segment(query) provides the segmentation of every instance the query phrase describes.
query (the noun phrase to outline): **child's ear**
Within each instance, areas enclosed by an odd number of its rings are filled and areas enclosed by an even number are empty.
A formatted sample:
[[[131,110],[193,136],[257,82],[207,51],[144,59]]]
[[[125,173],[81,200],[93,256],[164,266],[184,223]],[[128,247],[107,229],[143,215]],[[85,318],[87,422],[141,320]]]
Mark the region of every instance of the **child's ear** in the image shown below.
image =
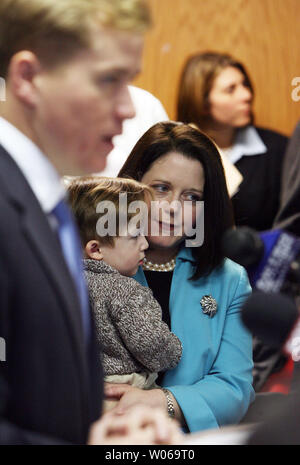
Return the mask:
[[[100,248],[100,244],[99,241],[95,240],[91,240],[86,244],[85,248],[85,252],[88,258],[96,260],[101,260],[103,259],[103,255]]]

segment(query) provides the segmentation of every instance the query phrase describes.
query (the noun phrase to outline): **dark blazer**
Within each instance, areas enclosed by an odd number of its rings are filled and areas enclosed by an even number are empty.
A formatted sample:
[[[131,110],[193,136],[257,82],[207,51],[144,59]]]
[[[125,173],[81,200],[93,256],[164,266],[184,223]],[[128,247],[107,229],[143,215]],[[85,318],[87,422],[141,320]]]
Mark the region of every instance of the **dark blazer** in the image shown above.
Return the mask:
[[[235,165],[242,174],[244,178],[237,193],[232,199],[236,224],[238,226],[248,226],[259,231],[267,230],[272,228],[273,222],[279,208],[279,202],[280,194],[282,165],[288,138],[276,132],[267,129],[255,128],[267,148],[267,152],[263,154],[248,156],[243,156]]]
[[[296,390],[287,395],[282,395],[276,394],[264,394],[262,399],[262,406],[261,411],[256,411],[263,415],[250,417],[248,423],[252,422],[255,426],[252,433],[248,439],[246,444],[251,445],[300,445],[300,421],[299,417],[300,405],[299,383]]]
[[[300,237],[300,121],[299,121],[292,135],[286,151],[284,162],[281,182],[282,184],[280,200],[280,208],[274,222],[274,228],[283,228]]]
[[[258,133],[267,148],[267,152],[263,154],[248,156],[243,156],[235,165],[244,177],[243,181],[238,192],[232,199],[236,224],[238,226],[248,226],[258,231],[262,231],[271,229],[279,207],[282,169],[283,165],[284,155],[286,149],[288,138],[276,132],[269,130],[255,127]],[[258,392],[267,380],[270,374],[279,371],[284,365],[287,359],[281,352],[260,342],[256,337],[253,341],[253,358],[254,362],[253,377],[253,383],[254,389]]]
[[[64,260],[59,242],[30,187],[18,167],[0,145],[0,337],[5,338],[6,344],[6,362],[0,362],[0,444],[57,444],[66,442],[85,443],[90,423],[100,417],[102,389],[102,373],[99,364],[99,353],[95,341],[94,334],[87,349],[84,344],[79,303],[74,284]]]

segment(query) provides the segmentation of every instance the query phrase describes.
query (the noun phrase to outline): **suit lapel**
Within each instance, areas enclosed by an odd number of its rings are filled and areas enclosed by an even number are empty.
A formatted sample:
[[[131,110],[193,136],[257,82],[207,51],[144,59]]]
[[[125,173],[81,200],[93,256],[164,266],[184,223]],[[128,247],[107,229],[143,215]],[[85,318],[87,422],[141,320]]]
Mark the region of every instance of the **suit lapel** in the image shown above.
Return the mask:
[[[74,349],[77,359],[77,366],[79,370],[80,381],[84,384],[84,394],[83,399],[86,399],[88,390],[87,382],[88,378],[86,358],[79,300],[73,280],[65,263],[62,251],[58,240],[51,228],[48,219],[42,210],[39,203],[23,175],[13,160],[0,145],[0,187],[4,194],[11,202],[19,213],[21,218],[21,222],[25,236],[47,276],[59,301],[61,310],[65,315],[65,320],[69,330]],[[82,408],[86,411],[86,405]]]
[[[81,317],[78,297],[73,280],[65,263],[59,242],[54,233],[51,229],[45,216],[40,210],[39,205],[34,205],[31,203],[24,212],[22,218],[22,222],[24,233],[47,275],[61,303],[61,307],[66,313],[68,323],[76,341],[81,344],[83,340]]]

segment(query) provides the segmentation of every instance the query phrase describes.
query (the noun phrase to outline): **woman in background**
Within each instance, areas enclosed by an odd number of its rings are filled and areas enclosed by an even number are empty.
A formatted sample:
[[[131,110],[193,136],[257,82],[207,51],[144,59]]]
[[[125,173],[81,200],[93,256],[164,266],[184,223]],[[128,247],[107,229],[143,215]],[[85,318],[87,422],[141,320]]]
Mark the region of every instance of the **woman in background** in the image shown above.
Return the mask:
[[[118,409],[125,409],[136,403],[168,408],[168,412],[190,431],[197,431],[240,422],[253,398],[252,377],[252,338],[240,322],[240,308],[251,291],[245,269],[223,256],[221,244],[223,234],[233,223],[231,206],[220,156],[215,146],[207,136],[188,125],[170,122],[156,124],[146,132],[136,144],[118,176],[141,181],[152,188],[161,210],[152,210],[150,225],[147,235],[149,247],[145,252],[146,258],[136,277],[139,282],[151,288],[163,311],[163,319],[182,342],[182,357],[177,367],[161,374],[158,382],[165,390],[155,389],[147,391],[124,385],[118,386],[109,385],[106,390],[106,396],[120,398]],[[192,229],[201,231],[202,225],[196,209],[204,200],[204,240],[202,245],[201,236],[195,244],[191,238]],[[187,227],[187,218],[193,228]]]
[[[236,194],[232,198],[236,226],[249,226],[259,231],[271,229],[275,217],[279,207],[280,185],[283,157],[287,143],[287,137],[270,130],[258,128],[253,125],[253,117],[252,106],[254,93],[252,84],[243,64],[226,54],[208,52],[194,55],[187,60],[183,70],[180,83],[177,108],[178,112],[177,119],[182,122],[195,124],[215,141],[223,156],[227,157],[241,173],[243,179]]]

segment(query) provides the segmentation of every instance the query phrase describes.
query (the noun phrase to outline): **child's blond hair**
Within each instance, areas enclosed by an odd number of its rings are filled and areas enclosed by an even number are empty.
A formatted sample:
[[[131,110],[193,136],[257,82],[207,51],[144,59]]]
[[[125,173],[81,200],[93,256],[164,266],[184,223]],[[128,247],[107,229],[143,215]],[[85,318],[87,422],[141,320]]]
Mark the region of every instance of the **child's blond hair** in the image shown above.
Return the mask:
[[[101,215],[96,211],[99,203],[105,201],[109,201],[114,204],[116,215],[116,236],[120,235],[118,218],[120,213],[127,213],[127,223],[135,215],[128,212],[128,207],[131,202],[138,201],[148,202],[153,199],[153,194],[150,187],[134,180],[119,178],[112,178],[92,176],[74,178],[68,185],[69,201],[72,210],[78,225],[82,242],[84,247],[90,240],[97,238],[102,245],[108,245],[113,246],[114,242],[114,237],[110,235],[99,236],[96,231],[96,225],[98,220]],[[126,193],[126,212],[119,212],[120,194]]]

